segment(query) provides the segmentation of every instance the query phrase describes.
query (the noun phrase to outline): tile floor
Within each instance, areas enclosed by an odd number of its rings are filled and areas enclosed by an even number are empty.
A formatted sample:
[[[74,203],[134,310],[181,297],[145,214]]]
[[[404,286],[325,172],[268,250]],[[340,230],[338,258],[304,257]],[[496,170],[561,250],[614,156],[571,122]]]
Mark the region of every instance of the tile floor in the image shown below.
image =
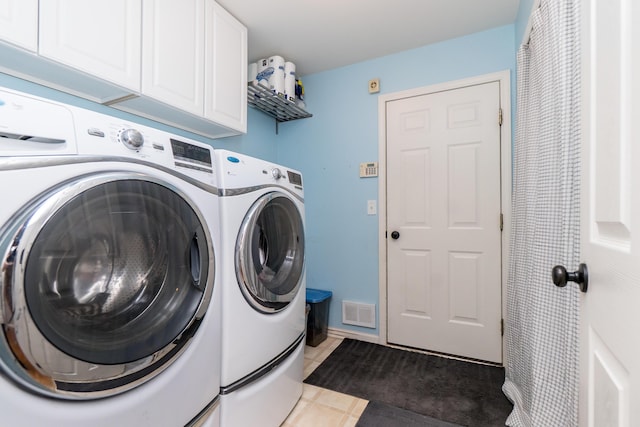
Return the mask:
[[[369,401],[348,395],[310,385],[304,383],[302,396],[281,427],[351,427],[355,426],[360,416],[367,405]],[[339,345],[342,339],[329,336],[326,340],[316,347],[305,346],[304,358],[304,374],[305,378]]]

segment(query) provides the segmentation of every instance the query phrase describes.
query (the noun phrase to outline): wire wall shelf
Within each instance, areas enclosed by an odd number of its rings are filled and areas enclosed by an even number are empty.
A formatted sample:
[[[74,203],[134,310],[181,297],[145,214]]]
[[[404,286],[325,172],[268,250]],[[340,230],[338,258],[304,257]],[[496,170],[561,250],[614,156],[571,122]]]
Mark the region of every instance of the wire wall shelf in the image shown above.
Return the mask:
[[[285,99],[283,95],[276,95],[268,88],[260,84],[256,81],[248,82],[248,89],[247,96],[249,105],[259,110],[276,119],[276,123],[299,119],[313,117],[310,113],[296,105],[295,102]]]

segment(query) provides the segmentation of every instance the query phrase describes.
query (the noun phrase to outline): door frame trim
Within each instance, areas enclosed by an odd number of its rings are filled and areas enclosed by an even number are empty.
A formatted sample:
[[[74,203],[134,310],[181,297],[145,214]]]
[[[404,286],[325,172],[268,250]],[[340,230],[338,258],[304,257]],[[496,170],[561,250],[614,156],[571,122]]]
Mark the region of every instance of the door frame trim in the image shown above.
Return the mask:
[[[386,104],[392,101],[476,85],[494,82],[500,82],[500,103],[503,113],[503,122],[500,130],[501,194],[501,208],[503,216],[503,230],[501,240],[502,270],[502,318],[506,318],[506,284],[508,275],[511,222],[512,162],[512,133],[511,80],[510,69],[498,72],[401,91],[378,96],[378,116],[379,180],[378,184],[379,216],[378,246],[379,250],[379,335],[378,344],[388,344],[387,311],[387,291],[388,273],[387,269],[386,206],[386,172],[387,168],[386,149]],[[504,356],[504,338],[503,342],[503,363],[505,363]]]

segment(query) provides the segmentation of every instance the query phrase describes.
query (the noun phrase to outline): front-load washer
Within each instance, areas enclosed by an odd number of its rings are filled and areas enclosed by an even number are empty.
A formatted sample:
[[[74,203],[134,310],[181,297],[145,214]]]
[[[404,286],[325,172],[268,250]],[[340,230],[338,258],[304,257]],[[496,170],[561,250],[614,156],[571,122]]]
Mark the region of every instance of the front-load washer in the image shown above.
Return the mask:
[[[220,197],[222,245],[222,326],[221,421],[224,427],[261,426],[279,426],[295,405],[302,393],[303,357],[305,330],[305,272],[304,197],[301,173],[294,170],[248,156],[224,150],[215,150],[218,167],[218,184],[220,188]]]
[[[106,115],[0,88],[0,179],[2,183],[0,213],[0,425],[85,427],[219,425],[220,351],[220,290],[218,286],[219,212],[213,149],[208,145]]]

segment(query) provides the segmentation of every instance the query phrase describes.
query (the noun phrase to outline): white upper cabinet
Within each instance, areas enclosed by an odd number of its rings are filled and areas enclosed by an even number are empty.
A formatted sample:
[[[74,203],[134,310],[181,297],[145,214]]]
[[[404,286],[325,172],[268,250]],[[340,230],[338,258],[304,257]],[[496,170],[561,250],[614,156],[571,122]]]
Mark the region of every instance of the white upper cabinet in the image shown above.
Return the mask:
[[[247,112],[247,28],[214,1],[208,1],[206,6],[205,76],[205,117],[245,133],[247,122],[246,116]]]
[[[246,132],[247,124],[247,29],[212,0],[38,0],[0,0],[0,71],[15,76],[182,129],[213,138],[235,135]]]
[[[93,0],[89,1],[75,0],[0,0],[0,71],[8,74],[100,103],[107,103],[139,91],[140,68],[140,0]]]
[[[0,40],[13,44],[33,52],[37,52],[38,16],[38,0],[0,0]]]
[[[142,83],[140,96],[129,98],[113,104],[113,107],[149,118],[202,135],[215,138],[235,135],[246,132],[247,124],[246,112],[247,106],[247,30],[244,26],[212,0],[143,0],[142,57]]]
[[[143,6],[144,10],[142,48],[143,55],[142,76],[142,93],[180,109],[202,116],[204,107],[204,69],[205,15],[204,0],[144,0]]]
[[[39,54],[60,63],[136,92],[140,92],[141,0],[40,0]]]

